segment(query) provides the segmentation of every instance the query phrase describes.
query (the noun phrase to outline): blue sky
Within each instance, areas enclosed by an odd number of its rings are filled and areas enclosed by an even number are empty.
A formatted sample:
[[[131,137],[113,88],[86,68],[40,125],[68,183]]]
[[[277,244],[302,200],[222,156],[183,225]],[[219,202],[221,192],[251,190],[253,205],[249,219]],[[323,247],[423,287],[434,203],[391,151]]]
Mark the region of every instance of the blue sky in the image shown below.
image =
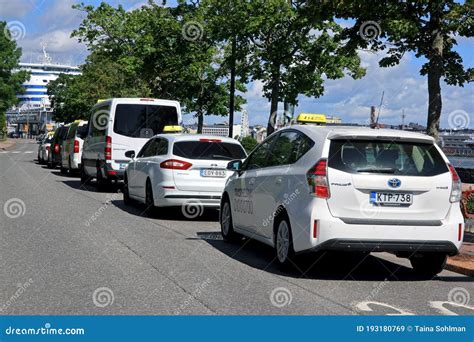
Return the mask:
[[[417,122],[425,125],[428,99],[426,78],[419,75],[420,66],[424,61],[416,58],[413,54],[406,54],[399,66],[388,68],[379,68],[378,61],[384,55],[365,52],[359,52],[363,63],[367,70],[367,75],[359,80],[353,80],[349,77],[337,80],[328,80],[325,84],[325,94],[318,99],[300,96],[296,113],[303,112],[323,113],[342,117],[343,121],[365,123],[369,116],[370,105],[379,105],[382,93],[385,92],[380,121],[391,124],[400,124],[403,110],[406,116],[405,122]],[[67,0],[0,0],[0,20],[16,22],[21,31],[21,37],[17,42],[23,49],[23,62],[42,62],[41,45],[45,44],[48,52],[56,63],[81,64],[88,53],[85,47],[70,37],[70,32],[80,24],[84,14],[71,8],[73,4],[81,1]],[[450,127],[457,118],[474,128],[474,84],[461,87],[442,85],[443,100],[442,127]],[[268,100],[262,97],[262,82],[256,81],[248,84],[248,91],[243,95],[247,100],[246,106],[251,124],[266,124],[270,107]],[[474,67],[474,40],[460,37],[457,48],[464,60],[465,66]],[[142,0],[110,0],[106,2],[114,6],[121,4],[128,9],[138,7],[148,1]],[[224,118],[207,117],[206,122],[223,122]],[[99,5],[99,0],[82,0],[86,4]],[[188,122],[193,122],[192,117],[184,118]],[[174,1],[167,1],[169,6],[173,6]],[[238,114],[236,122],[241,118]]]

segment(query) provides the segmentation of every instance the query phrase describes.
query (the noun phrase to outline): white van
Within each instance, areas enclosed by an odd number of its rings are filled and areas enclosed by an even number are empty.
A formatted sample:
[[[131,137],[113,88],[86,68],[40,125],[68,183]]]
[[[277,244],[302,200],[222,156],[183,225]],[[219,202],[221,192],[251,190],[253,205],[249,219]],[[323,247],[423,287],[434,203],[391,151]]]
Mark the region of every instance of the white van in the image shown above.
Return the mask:
[[[112,180],[122,179],[125,168],[130,160],[125,155],[125,151],[132,150],[139,151],[148,140],[155,135],[163,132],[164,126],[176,126],[182,123],[180,104],[176,101],[142,98],[114,98],[98,102],[92,109],[90,114],[88,133],[84,141],[81,168],[81,183],[88,183],[92,177],[97,179],[97,187],[101,188]]]

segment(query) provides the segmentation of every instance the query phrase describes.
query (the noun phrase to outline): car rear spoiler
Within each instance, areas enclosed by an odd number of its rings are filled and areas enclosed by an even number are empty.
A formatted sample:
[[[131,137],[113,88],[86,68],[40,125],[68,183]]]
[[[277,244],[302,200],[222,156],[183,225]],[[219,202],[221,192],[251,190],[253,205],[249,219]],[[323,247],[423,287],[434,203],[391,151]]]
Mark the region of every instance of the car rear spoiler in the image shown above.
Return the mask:
[[[396,136],[388,134],[380,134],[376,135],[367,133],[349,134],[342,132],[330,132],[327,138],[331,140],[345,139],[354,140],[365,140],[370,139],[370,140],[393,141],[415,142],[422,143],[434,143],[435,141],[433,137],[420,135],[418,136]]]

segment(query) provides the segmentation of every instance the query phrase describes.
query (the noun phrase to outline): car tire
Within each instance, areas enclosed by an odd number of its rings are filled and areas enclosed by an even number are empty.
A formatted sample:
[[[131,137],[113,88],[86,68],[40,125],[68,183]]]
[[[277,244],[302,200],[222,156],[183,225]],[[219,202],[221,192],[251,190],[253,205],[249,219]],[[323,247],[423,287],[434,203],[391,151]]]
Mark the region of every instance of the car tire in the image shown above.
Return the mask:
[[[124,204],[129,205],[133,204],[132,203],[132,199],[130,198],[128,184],[128,178],[126,173],[124,176],[123,193],[123,198]]]
[[[410,261],[413,268],[416,274],[425,278],[431,278],[442,272],[442,271],[446,265],[447,259],[447,255],[444,253],[426,253],[422,254],[417,254],[410,257]]]
[[[291,228],[288,217],[282,217],[276,222],[277,226],[275,233],[275,248],[276,258],[281,268],[288,268],[294,265],[294,252],[292,239]]]
[[[152,217],[155,211],[155,207],[153,197],[153,191],[151,183],[149,179],[148,178],[146,182],[145,193],[145,208],[144,212],[146,216],[151,217]]]
[[[67,174],[67,169],[62,166],[62,165],[61,163],[60,169],[60,173],[63,174]]]
[[[221,234],[224,240],[230,242],[239,240],[240,236],[234,230],[233,226],[232,213],[229,199],[225,199],[222,204],[222,208],[219,216],[221,229]]]
[[[83,165],[84,165],[83,162],[80,170],[81,184],[84,185],[89,184],[91,180],[91,177],[87,174]]]

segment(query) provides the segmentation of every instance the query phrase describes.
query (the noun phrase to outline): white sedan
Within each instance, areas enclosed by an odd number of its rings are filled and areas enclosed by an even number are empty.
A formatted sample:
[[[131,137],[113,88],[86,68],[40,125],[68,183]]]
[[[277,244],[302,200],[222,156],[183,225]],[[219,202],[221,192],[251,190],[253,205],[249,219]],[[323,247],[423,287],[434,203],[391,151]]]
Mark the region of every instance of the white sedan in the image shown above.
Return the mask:
[[[227,180],[233,173],[225,168],[230,160],[242,160],[247,156],[242,146],[237,140],[230,138],[202,135],[160,134],[150,139],[137,154],[133,151],[127,151],[125,155],[132,159],[125,170],[124,179],[124,201],[128,203],[132,199],[146,204],[148,211],[156,207],[183,206],[191,205],[187,212],[191,217],[198,210],[207,207],[219,208],[221,196]]]

